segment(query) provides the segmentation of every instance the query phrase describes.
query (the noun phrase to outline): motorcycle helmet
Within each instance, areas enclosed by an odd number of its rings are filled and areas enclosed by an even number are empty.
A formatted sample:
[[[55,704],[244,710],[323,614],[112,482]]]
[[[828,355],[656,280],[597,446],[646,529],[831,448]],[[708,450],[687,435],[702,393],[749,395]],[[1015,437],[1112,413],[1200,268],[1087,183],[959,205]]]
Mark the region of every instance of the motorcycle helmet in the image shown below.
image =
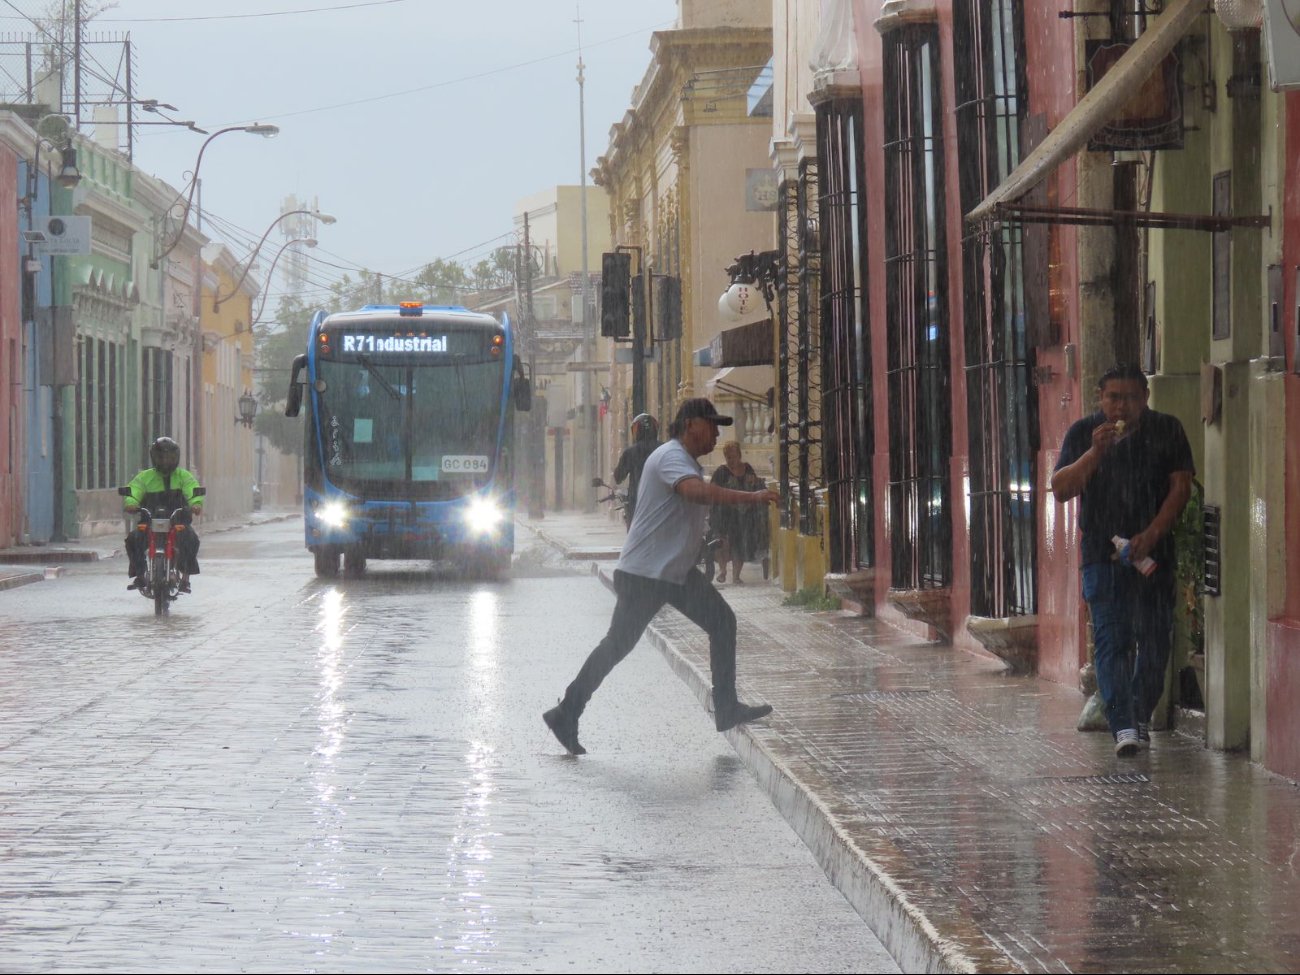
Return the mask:
[[[658,438],[659,426],[657,420],[649,414],[641,413],[632,420],[631,427],[631,435],[634,442]]]
[[[154,468],[164,475],[174,472],[179,465],[180,451],[179,445],[172,439],[168,437],[159,437],[151,444],[149,453],[151,462]]]

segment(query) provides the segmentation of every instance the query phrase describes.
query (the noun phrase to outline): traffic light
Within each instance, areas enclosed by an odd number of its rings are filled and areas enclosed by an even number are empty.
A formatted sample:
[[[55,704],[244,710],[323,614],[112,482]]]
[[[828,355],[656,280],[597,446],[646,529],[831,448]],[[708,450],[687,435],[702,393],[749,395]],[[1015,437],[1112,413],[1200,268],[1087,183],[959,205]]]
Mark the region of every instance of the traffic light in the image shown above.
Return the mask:
[[[631,301],[630,289],[631,283],[631,254],[623,252],[606,252],[602,256],[601,301],[601,336],[624,340],[630,333]]]
[[[637,274],[631,278],[631,313],[634,348],[644,345],[647,340],[646,298],[643,274]]]
[[[681,286],[680,277],[667,275],[656,275],[653,280],[654,294],[654,339],[659,340],[675,340],[680,338],[682,333]]]

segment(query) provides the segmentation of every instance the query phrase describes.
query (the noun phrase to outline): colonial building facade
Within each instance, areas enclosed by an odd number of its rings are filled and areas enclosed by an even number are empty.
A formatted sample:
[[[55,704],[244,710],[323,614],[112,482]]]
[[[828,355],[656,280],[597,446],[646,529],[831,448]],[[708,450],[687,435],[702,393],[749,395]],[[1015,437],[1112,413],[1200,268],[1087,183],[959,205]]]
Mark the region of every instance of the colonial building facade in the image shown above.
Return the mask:
[[[715,363],[705,366],[703,353],[722,329],[717,297],[730,283],[726,270],[740,255],[773,247],[771,175],[767,159],[767,119],[750,117],[746,96],[754,79],[771,55],[771,10],[762,4],[684,3],[677,28],[653,34],[650,66],[624,119],[612,127],[608,149],[597,162],[593,177],[609,194],[613,244],[631,255],[633,286],[642,296],[633,302],[644,309],[643,333],[634,344],[645,351],[638,362],[631,344],[621,344],[605,384],[612,398],[606,418],[609,465],[626,444],[631,418],[641,411],[656,416],[665,430],[682,398],[709,394],[742,421],[730,433],[742,441],[747,460],[765,477],[776,475],[770,409],[766,395],[772,384],[770,362],[756,373],[731,373],[719,380]]]
[[[1159,10],[1124,0],[1078,0],[1068,19],[1049,6],[997,0],[776,0],[770,153],[780,188],[775,265],[778,465],[787,500],[779,529],[782,580],[788,590],[822,582],[856,608],[1089,693],[1087,613],[1081,597],[1076,507],[1055,503],[1048,485],[1068,425],[1095,408],[1097,377],[1115,361],[1139,362],[1149,375],[1152,406],[1182,419],[1198,465],[1198,492],[1178,530],[1180,606],[1167,716],[1220,748],[1250,747],[1253,757],[1286,775],[1300,776],[1300,650],[1300,517],[1296,517],[1298,335],[1297,202],[1295,94],[1270,89],[1280,66],[1268,61],[1274,4],[1235,4],[1209,16],[1203,0],[1167,0]]]

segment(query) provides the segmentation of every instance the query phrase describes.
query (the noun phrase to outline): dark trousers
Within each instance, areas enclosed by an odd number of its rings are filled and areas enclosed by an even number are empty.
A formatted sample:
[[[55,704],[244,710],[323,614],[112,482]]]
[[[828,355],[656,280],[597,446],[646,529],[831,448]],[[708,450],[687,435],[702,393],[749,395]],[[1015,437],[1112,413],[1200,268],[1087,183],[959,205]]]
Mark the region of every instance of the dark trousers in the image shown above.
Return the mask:
[[[1171,647],[1175,582],[1171,573],[1159,571],[1147,578],[1128,565],[1115,562],[1084,565],[1083,588],[1093,624],[1095,669],[1108,723],[1112,733],[1149,723],[1162,694]]]
[[[736,698],[735,682],[736,618],[729,605],[697,568],[692,568],[684,584],[679,585],[617,571],[613,574],[617,601],[608,633],[588,657],[574,681],[568,686],[562,706],[575,717],[581,715],[588,701],[609,673],[634,647],[657,612],[665,605],[672,605],[709,635],[711,669],[715,702],[734,702]]]
[[[178,570],[189,575],[198,574],[197,554],[200,543],[191,521],[186,524],[185,530],[176,532],[176,562]],[[125,549],[129,559],[128,574],[134,578],[144,573],[148,552],[148,531],[135,526],[125,538]],[[135,522],[138,527],[147,516],[143,516]]]

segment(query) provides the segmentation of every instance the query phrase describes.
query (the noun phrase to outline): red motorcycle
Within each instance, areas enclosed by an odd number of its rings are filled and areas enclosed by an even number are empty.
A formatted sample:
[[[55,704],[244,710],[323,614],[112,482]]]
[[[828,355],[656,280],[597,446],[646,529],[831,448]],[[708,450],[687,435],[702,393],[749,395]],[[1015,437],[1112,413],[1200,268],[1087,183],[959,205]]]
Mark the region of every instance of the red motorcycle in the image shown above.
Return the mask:
[[[153,601],[156,616],[167,615],[171,602],[178,598],[181,574],[177,566],[177,534],[191,529],[188,505],[168,511],[165,505],[158,505],[151,509],[142,508],[135,514],[138,520],[134,529],[148,534],[148,543],[144,574],[145,584],[136,590]],[[198,486],[193,492],[193,498],[205,496],[206,489]],[[118,487],[118,494],[123,497],[130,496],[130,487]]]

